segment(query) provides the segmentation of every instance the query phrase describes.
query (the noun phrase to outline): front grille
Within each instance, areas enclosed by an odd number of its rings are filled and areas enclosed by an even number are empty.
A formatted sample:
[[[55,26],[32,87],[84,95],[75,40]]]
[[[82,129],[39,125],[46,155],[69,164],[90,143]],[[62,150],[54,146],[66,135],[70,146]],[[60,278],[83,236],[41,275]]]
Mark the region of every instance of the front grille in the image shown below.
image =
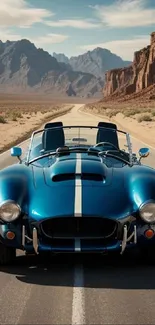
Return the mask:
[[[54,238],[63,239],[61,238],[68,239],[75,238],[77,237],[83,239],[89,239],[109,238],[115,238],[116,236],[117,230],[117,226],[118,226],[116,221],[104,218],[96,217],[62,217],[58,218],[54,218],[46,220],[41,223],[41,231],[43,235],[47,237]]]

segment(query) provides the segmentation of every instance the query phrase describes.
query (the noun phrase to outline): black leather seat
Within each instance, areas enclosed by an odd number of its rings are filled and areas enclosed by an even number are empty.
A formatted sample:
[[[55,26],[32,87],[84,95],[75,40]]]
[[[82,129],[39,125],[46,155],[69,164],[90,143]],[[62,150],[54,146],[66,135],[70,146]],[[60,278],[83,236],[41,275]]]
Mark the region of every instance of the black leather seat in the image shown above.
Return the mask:
[[[53,150],[55,150],[60,147],[63,147],[65,144],[65,140],[64,131],[62,127],[63,127],[63,123],[61,122],[54,122],[52,123],[47,123],[44,128],[44,129],[48,129],[43,133],[42,140],[43,149],[46,151]],[[55,127],[59,127],[61,128],[57,129],[54,130]]]
[[[109,142],[116,146],[118,148],[119,148],[119,144],[118,139],[117,132],[113,131],[112,129],[118,130],[116,124],[107,122],[99,122],[98,125],[98,127],[102,127],[107,128],[109,129],[99,129],[97,133],[96,142],[96,143],[105,142]]]

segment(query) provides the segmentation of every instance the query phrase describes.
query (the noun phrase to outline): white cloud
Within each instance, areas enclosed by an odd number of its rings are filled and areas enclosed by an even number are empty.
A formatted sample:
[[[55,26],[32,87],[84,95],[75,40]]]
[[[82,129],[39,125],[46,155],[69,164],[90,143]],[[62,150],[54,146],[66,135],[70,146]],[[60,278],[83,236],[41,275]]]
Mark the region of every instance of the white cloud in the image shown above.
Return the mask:
[[[6,42],[7,40],[12,41],[16,41],[22,38],[21,37],[19,34],[17,34],[13,33],[11,30],[7,30],[3,28],[1,28],[0,31],[0,39],[2,42]]]
[[[44,22],[44,19],[54,15],[55,14],[45,9],[35,8],[31,6],[29,6],[27,2],[24,0],[1,0],[0,3],[0,26],[9,27],[7,26],[23,27],[27,27],[39,22]]]
[[[52,44],[61,43],[68,39],[70,37],[67,35],[59,34],[55,34],[52,33],[48,34],[46,36],[42,36],[37,38],[37,36],[35,39],[31,38],[28,39],[35,44],[37,46],[41,46],[48,45]]]
[[[151,8],[147,8],[147,0],[117,0],[117,1],[110,5],[103,5],[89,6],[96,11],[97,15],[101,21],[105,26],[121,28],[128,27],[148,26],[155,23],[155,9]]]
[[[48,21],[45,23],[49,26],[54,27],[69,27],[81,29],[86,29],[97,28],[101,26],[101,25],[90,20],[84,20],[70,19],[68,20],[62,20],[52,21]]]
[[[68,39],[70,37],[67,35],[61,34],[57,34],[49,33],[51,34],[47,34],[44,36],[37,37],[35,38],[27,37],[28,41],[29,40],[37,46],[39,47],[41,46],[48,45],[52,44],[61,43]],[[10,30],[6,30],[5,28],[1,28],[0,31],[0,39],[2,42],[6,42],[7,40],[12,41],[17,41],[23,39],[23,38],[20,34],[16,34],[14,33]]]
[[[145,35],[141,36],[137,37],[139,38],[135,38],[127,40],[118,40],[110,41],[102,43],[94,44],[90,45],[80,46],[81,49],[86,51],[95,49],[95,48],[99,47],[107,49],[123,58],[125,60],[131,60],[132,62],[133,58],[134,52],[139,50],[148,45],[149,45],[150,41],[149,36]]]

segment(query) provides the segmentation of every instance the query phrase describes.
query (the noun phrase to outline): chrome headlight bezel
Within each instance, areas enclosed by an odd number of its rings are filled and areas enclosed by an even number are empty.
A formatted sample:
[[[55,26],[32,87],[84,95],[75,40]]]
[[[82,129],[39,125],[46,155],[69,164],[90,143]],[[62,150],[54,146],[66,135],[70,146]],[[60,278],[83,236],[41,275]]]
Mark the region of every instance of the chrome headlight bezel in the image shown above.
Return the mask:
[[[139,209],[139,213],[142,220],[147,223],[155,223],[155,201],[148,201],[141,205],[141,207]]]
[[[15,201],[11,200],[5,200],[7,201],[3,201],[0,205],[0,219],[5,222],[12,222],[19,218],[19,217],[21,213],[21,209],[20,207]],[[9,207],[10,209],[10,217],[8,214],[8,217],[4,217],[3,213],[8,213],[9,215]],[[8,212],[4,210],[5,206],[7,210],[8,208]],[[14,207],[14,212],[13,210]],[[10,208],[9,206],[10,204]],[[11,214],[12,212],[12,216]]]

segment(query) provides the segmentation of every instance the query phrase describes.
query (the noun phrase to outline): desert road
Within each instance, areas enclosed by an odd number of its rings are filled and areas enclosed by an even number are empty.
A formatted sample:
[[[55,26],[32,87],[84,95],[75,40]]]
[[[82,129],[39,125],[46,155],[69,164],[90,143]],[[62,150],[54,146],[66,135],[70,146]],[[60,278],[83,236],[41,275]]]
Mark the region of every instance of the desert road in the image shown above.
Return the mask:
[[[68,255],[55,257],[49,261],[43,261],[36,257],[27,257],[19,255],[16,262],[12,267],[0,267],[0,324],[73,324],[80,324],[78,325],[90,324],[155,324],[155,267],[149,266],[143,261],[139,261],[135,259],[123,258],[111,259],[100,256],[74,256]],[[73,111],[55,120],[62,120],[65,125],[69,124],[78,125],[96,125],[101,119],[95,116],[81,112],[79,109],[81,105],[75,105]],[[0,169],[17,161],[10,157],[10,150],[0,155]],[[149,157],[144,160],[145,164],[155,167],[155,149],[151,148]],[[144,147],[147,145],[137,139],[132,138],[133,144],[133,151],[137,152],[140,147]],[[27,141],[22,144],[23,151],[27,149]]]

